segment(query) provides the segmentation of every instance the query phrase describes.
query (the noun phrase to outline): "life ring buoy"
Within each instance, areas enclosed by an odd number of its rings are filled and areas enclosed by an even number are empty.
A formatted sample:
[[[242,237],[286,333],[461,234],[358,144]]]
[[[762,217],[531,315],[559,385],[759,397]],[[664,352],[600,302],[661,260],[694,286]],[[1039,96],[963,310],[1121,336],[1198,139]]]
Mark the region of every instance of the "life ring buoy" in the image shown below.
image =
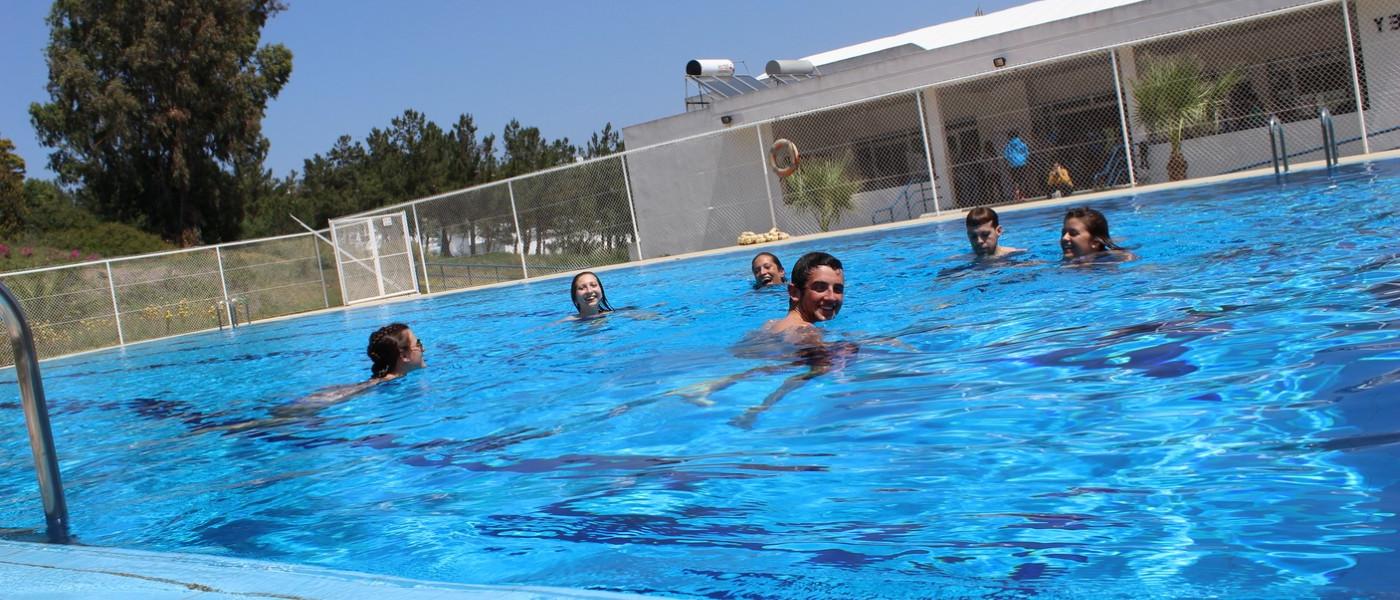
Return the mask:
[[[801,158],[796,145],[791,141],[785,138],[781,138],[774,141],[770,148],[770,158],[772,169],[781,178],[786,178],[797,170]]]

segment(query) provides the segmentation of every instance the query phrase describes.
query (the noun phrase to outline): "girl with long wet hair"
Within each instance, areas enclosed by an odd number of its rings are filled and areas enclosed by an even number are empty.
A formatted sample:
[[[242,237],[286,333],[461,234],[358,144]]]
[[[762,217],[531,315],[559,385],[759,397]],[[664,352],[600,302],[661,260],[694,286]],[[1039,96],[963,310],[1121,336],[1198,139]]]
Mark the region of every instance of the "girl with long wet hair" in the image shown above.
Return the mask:
[[[594,318],[614,310],[608,301],[600,279],[592,272],[587,271],[577,274],[571,281],[570,292],[572,301],[577,311],[577,318],[582,319]]]

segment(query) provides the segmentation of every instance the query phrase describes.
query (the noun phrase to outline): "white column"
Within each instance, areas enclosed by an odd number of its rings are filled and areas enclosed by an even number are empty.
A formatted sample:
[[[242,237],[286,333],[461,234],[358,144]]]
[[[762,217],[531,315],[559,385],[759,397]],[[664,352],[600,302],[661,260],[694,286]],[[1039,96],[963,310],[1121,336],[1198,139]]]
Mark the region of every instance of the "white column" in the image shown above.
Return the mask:
[[[428,294],[432,293],[425,252],[421,230],[421,225],[416,208],[416,203],[410,205],[412,212],[415,225],[415,234],[414,239],[418,246],[420,260],[424,269],[424,285]],[[416,267],[414,273],[416,279]]]
[[[119,340],[119,345],[124,345],[124,335],[121,322],[120,312],[115,290],[115,285],[111,267],[110,261],[104,261],[109,281],[109,287]]]
[[[1342,6],[1348,49],[1348,56],[1353,84],[1357,114],[1358,116],[1363,153],[1370,154],[1370,149],[1362,93],[1359,80],[1358,66],[1356,60],[1356,49],[1354,41],[1348,4],[1348,0],[1340,0]]]
[[[522,273],[524,278],[529,278],[528,269],[525,259],[525,255],[526,249],[524,243],[522,231],[520,227],[513,188],[512,181],[507,181],[508,191],[511,204],[513,220],[517,234],[517,242],[520,248],[520,260],[522,268]]]
[[[322,266],[322,258],[319,249],[319,241],[314,233],[310,239],[315,250],[316,260],[316,266],[320,279],[323,290],[323,299],[326,308],[329,308],[328,291],[324,277],[324,270]]]
[[[644,259],[635,208],[635,204],[630,187],[630,178],[625,154],[619,157],[622,168],[625,188],[632,222],[632,226],[634,234],[634,241],[637,246],[638,261]]]
[[[763,141],[762,128],[762,123],[754,126],[758,142],[761,172],[763,173],[765,190],[767,194],[767,198],[770,211],[771,226],[775,229],[777,228],[775,207],[772,190],[773,182],[769,180],[768,155],[768,151]]]
[[[1134,167],[1132,141],[1129,136],[1127,116],[1127,110],[1125,104],[1125,96],[1121,84],[1116,49],[1110,49],[1111,68],[1113,73],[1118,107],[1119,107],[1121,131],[1130,184],[1133,188],[1137,186]]]
[[[926,160],[926,164],[930,179],[929,185],[934,197],[935,207],[935,214],[939,215],[941,212],[936,183],[937,179],[934,170],[928,131],[927,126],[927,117],[924,111],[924,107],[922,97],[923,94],[922,89],[914,92],[920,125]],[[893,221],[893,214],[890,219]]]
[[[328,221],[328,225],[331,235],[331,241],[333,248],[333,256],[335,260],[339,284],[342,295],[342,305],[349,305],[352,301],[348,298],[346,279],[344,271],[341,267],[341,251],[338,245],[337,229],[333,221]]]
[[[227,288],[222,260],[221,248],[216,245],[216,260],[218,264],[221,287],[225,304],[229,314],[231,328],[236,322],[236,314],[230,301]]]

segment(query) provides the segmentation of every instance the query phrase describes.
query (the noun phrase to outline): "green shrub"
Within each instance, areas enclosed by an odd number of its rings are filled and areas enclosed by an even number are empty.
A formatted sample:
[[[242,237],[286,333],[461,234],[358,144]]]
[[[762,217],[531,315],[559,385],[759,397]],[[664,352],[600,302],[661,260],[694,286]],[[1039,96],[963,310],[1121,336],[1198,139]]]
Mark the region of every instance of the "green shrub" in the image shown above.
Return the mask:
[[[155,236],[125,224],[109,222],[104,222],[88,227],[62,229],[45,233],[39,238],[43,245],[64,249],[77,249],[85,256],[94,253],[107,258],[168,250],[176,247]]]

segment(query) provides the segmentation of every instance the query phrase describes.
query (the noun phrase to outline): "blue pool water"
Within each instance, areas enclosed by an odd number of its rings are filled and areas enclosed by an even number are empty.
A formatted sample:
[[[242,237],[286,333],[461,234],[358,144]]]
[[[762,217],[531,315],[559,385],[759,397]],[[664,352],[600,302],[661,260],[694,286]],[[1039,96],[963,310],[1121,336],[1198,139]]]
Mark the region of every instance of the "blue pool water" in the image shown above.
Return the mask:
[[[1400,566],[1400,335],[1400,165],[1390,162],[1295,177],[1280,187],[1271,178],[1094,203],[1112,219],[1114,236],[1141,256],[1134,262],[1068,269],[1057,260],[1061,207],[1003,213],[1004,244],[1031,249],[1013,261],[969,268],[961,223],[942,223],[775,247],[789,267],[804,250],[826,249],[846,262],[847,304],[825,337],[861,345],[760,413],[750,410],[807,367],[789,356],[747,353],[743,337],[787,307],[782,293],[750,291],[746,273],[751,250],[604,272],[611,304],[631,307],[599,321],[568,322],[567,280],[554,280],[254,325],[49,362],[44,369],[75,532],[87,544],[243,556],[458,582],[542,584],[694,597],[1160,596],[1285,597],[1378,593]],[[426,343],[429,368],[324,409],[277,421],[281,408],[317,388],[366,378],[365,339],[373,328],[396,319],[410,323]],[[0,376],[6,432],[0,444],[0,527],[40,527],[42,518],[11,371]],[[698,405],[666,392],[770,365]]]

